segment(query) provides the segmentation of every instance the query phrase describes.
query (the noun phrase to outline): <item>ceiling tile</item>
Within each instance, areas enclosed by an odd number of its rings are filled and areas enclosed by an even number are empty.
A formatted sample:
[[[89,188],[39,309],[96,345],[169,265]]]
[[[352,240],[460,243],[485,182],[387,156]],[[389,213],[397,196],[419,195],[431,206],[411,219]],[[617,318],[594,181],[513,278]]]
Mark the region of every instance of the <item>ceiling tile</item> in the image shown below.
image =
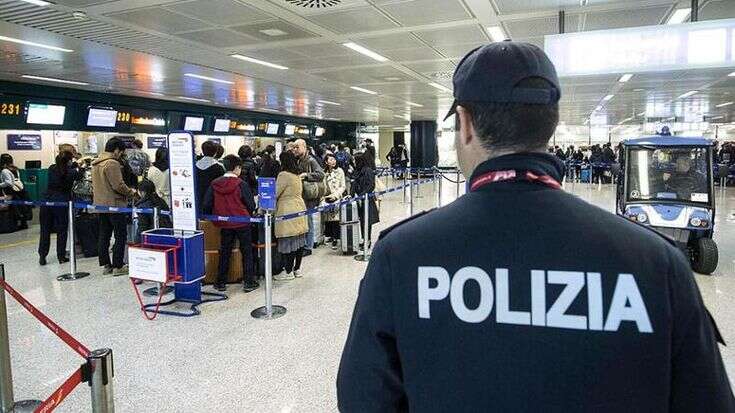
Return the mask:
[[[401,49],[386,51],[385,50],[384,55],[394,61],[405,61],[426,60],[439,58],[443,57],[430,48],[423,46],[421,47],[416,47],[405,49]]]
[[[559,34],[559,24],[557,16],[523,20],[518,20],[508,21],[504,23],[507,33],[512,39],[521,38],[536,37],[555,34]],[[569,31],[577,31],[579,15],[567,15],[565,19],[565,28]]]
[[[281,20],[277,20],[255,24],[251,24],[233,27],[231,29],[265,41],[280,41],[300,39],[318,37],[318,36],[310,32],[301,29],[296,26]]]
[[[450,61],[439,61],[407,63],[403,65],[419,73],[432,73],[446,71],[453,71],[455,67],[454,63]]]
[[[197,20],[191,19],[176,13],[174,13],[159,7],[140,9],[109,15],[109,17],[128,23],[164,33],[173,33],[201,28],[208,28],[209,26]]]
[[[420,38],[432,46],[439,46],[477,42],[489,42],[489,39],[479,25],[472,25],[470,26],[466,26],[435,30],[415,32]]]
[[[306,18],[320,25],[337,33],[343,34],[364,32],[394,28],[396,25],[372,7],[366,7],[362,8],[356,8],[334,13],[311,15]]]
[[[712,0],[714,1],[707,2],[700,11],[699,16],[700,20],[711,20],[731,18],[735,18],[735,2],[731,0]]]
[[[177,36],[190,40],[195,41],[220,48],[239,46],[258,43],[258,41],[249,37],[241,35],[221,29],[212,29],[201,31],[178,34]]]
[[[329,42],[331,43],[326,43],[294,47],[285,49],[286,50],[306,57],[317,58],[348,55],[354,53],[356,53],[340,44]]]
[[[494,0],[501,14],[505,14],[531,12],[542,10],[554,9],[557,10],[564,7],[572,7],[579,6],[579,0]],[[589,0],[587,4],[591,6],[615,2],[620,0]]]
[[[361,45],[377,52],[388,50],[402,49],[412,47],[422,47],[423,45],[420,41],[416,40],[410,33],[398,33],[376,37],[364,38],[355,40],[355,42]]]
[[[257,9],[232,0],[197,0],[184,3],[177,3],[165,6],[167,9],[187,15],[217,25],[230,25],[251,23],[256,22],[273,19],[274,17]]]
[[[584,30],[602,30],[606,29],[655,25],[659,24],[670,8],[668,5],[663,7],[643,8],[639,8],[635,10],[624,10],[607,12],[589,13],[585,21]]]
[[[381,8],[405,26],[412,26],[445,22],[466,19],[471,17],[458,0],[394,0],[392,1],[383,1],[378,3]]]

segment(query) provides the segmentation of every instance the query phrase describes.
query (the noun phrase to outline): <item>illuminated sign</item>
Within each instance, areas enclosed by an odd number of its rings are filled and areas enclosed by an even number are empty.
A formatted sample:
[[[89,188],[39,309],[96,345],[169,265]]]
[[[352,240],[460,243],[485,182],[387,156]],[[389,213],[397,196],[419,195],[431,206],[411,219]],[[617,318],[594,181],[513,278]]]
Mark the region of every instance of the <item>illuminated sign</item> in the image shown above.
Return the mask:
[[[87,120],[87,126],[98,127],[105,127],[110,128],[115,127],[117,119],[118,112],[116,110],[109,108],[89,108]]]
[[[558,75],[563,76],[621,73],[638,73],[642,72],[680,70],[702,68],[730,67],[735,66],[735,19],[723,19],[674,25],[664,25],[573,33],[545,36],[545,51],[555,65]]]
[[[229,119],[215,119],[215,121],[213,131],[216,132],[229,132],[231,123]]]
[[[289,136],[294,134],[296,130],[296,126],[291,124],[286,124],[285,126],[285,130],[284,134]],[[271,132],[267,132],[270,134],[271,134]],[[277,133],[277,128],[276,131],[275,133]]]
[[[132,110],[130,113],[130,122],[132,125],[145,126],[149,126],[162,127],[166,125],[163,113],[159,112],[140,110]],[[120,112],[123,113],[128,113],[126,112]]]
[[[65,117],[65,106],[31,103],[28,106],[27,123],[30,124],[59,125],[63,125]]]
[[[21,109],[22,105],[20,103],[12,102],[2,102],[0,105],[0,116],[19,116],[21,113]]]
[[[255,124],[249,123],[240,123],[236,121],[231,121],[230,124],[230,129],[234,129],[240,131],[255,132],[256,128]]]
[[[117,122],[120,123],[130,123],[132,117],[130,112],[122,111],[118,111],[117,116]]]

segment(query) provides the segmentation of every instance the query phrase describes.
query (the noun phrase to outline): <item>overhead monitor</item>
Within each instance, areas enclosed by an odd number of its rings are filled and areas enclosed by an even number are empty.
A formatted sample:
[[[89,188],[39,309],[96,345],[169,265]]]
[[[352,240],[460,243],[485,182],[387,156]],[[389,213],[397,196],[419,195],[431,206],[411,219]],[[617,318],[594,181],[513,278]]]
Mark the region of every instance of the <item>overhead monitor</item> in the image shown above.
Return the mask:
[[[268,123],[267,125],[266,132],[267,134],[272,135],[277,135],[279,130],[279,126],[281,126],[277,123]]]
[[[32,124],[55,125],[63,125],[65,116],[65,106],[33,103],[29,103],[28,108],[27,123]]]
[[[96,127],[106,127],[111,128],[116,126],[118,111],[113,109],[97,108],[89,108],[87,123],[87,126]]]
[[[184,129],[185,131],[200,132],[202,131],[204,119],[203,117],[197,117],[185,116]]]
[[[320,137],[324,135],[325,131],[325,129],[321,127],[316,127],[315,135],[316,137]]]
[[[296,126],[291,124],[286,124],[285,126],[285,130],[284,134],[288,136],[294,135],[296,128]]]
[[[230,128],[230,120],[228,119],[215,119],[214,130],[212,131],[217,132],[229,132]]]

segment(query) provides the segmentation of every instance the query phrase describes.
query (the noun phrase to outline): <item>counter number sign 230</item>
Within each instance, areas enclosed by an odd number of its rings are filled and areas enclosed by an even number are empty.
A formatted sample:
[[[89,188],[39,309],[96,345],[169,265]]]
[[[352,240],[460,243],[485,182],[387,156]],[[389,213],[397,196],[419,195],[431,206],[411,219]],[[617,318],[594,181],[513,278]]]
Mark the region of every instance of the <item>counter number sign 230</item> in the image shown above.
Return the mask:
[[[20,115],[20,113],[21,105],[17,103],[1,103],[0,106],[0,115],[13,116]]]

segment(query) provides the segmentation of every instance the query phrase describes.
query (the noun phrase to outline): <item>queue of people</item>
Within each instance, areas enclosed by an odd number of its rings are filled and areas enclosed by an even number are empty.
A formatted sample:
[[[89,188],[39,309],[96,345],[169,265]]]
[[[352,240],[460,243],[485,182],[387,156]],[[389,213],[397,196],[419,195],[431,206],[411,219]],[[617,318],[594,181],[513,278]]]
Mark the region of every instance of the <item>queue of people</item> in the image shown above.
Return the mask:
[[[277,156],[275,147],[270,145],[257,154],[247,145],[241,146],[236,154],[225,154],[222,146],[212,141],[205,141],[195,165],[196,187],[200,213],[227,216],[253,216],[259,213],[256,201],[258,177],[276,177],[276,216],[296,213],[322,205],[338,202],[349,196],[362,196],[375,191],[375,149],[370,141],[353,154],[345,144],[309,147],[303,139],[288,142],[287,149]],[[103,151],[96,159],[82,158],[72,145],[60,145],[54,164],[49,169],[49,185],[42,199],[56,202],[80,201],[113,208],[125,207],[170,209],[170,185],[168,152],[165,147],[158,148],[151,163],[140,141],[127,142],[112,137],[106,143]],[[142,232],[155,227],[151,214],[138,214],[134,220],[130,214],[112,211],[75,210],[77,224],[84,220],[77,238],[85,243],[94,238],[94,255],[85,252],[85,256],[97,256],[103,274],[126,275],[125,252],[127,243],[138,240]],[[283,271],[274,277],[277,281],[289,281],[302,276],[302,263],[322,241],[336,251],[340,241],[340,209],[332,209],[318,216],[310,215],[276,222],[274,227],[278,253],[282,257]],[[257,236],[247,222],[214,222],[220,233],[219,268],[214,287],[224,292],[233,249],[237,240],[242,258],[243,290],[249,292],[259,288],[254,266],[253,240]],[[51,243],[51,234],[56,233],[56,255],[59,263],[68,262],[67,247],[69,224],[67,208],[43,206],[40,210],[39,264],[46,265]],[[3,199],[23,199],[22,184],[11,156],[3,153],[0,185]],[[359,201],[358,213],[361,233],[368,220],[367,239],[372,239],[372,226],[379,221],[379,209],[374,197],[368,201],[369,214],[365,218],[363,201]],[[32,218],[23,214],[19,205],[5,206],[0,212],[17,221],[16,227]],[[170,216],[160,214],[159,227],[172,227]]]

